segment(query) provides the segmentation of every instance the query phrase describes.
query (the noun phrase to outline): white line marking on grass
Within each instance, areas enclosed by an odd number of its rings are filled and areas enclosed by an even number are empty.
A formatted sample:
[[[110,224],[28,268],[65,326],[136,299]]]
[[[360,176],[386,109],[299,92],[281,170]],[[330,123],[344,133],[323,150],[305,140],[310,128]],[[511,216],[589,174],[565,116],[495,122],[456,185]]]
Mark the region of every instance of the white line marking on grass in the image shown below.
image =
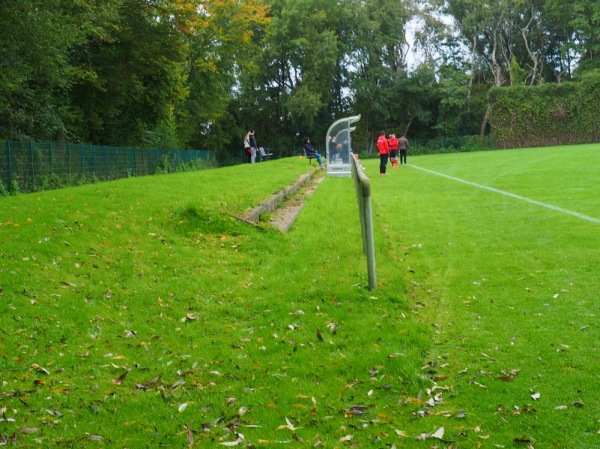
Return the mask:
[[[489,191],[507,196],[533,204],[580,218],[594,223],[600,224],[600,219],[599,219],[573,211],[525,197],[501,190],[483,185],[482,185],[434,171],[411,164],[411,166],[420,170],[439,176]]]

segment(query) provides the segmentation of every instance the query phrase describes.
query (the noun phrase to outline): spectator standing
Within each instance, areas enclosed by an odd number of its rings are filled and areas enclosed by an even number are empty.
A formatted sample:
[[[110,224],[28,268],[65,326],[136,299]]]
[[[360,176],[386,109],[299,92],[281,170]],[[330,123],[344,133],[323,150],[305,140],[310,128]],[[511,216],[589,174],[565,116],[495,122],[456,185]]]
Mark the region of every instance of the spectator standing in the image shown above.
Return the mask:
[[[251,129],[249,135],[249,142],[251,150],[251,163],[255,163],[256,161],[256,156],[258,148],[258,146],[255,134],[255,129]]]
[[[406,159],[407,155],[407,151],[409,144],[408,140],[405,135],[402,135],[398,141],[400,156],[400,164],[404,164],[405,165],[407,164]]]
[[[380,175],[386,175],[386,170],[389,154],[389,146],[385,131],[382,130],[378,138],[377,143],[377,148],[380,158]]]
[[[397,168],[398,166],[398,149],[399,141],[395,134],[393,132],[391,135],[390,133],[390,137],[388,140],[389,149],[390,153],[390,158],[391,164],[393,168]]]
[[[338,153],[337,148],[336,139],[334,135],[330,135],[332,136],[329,136],[328,149],[328,157],[329,163],[335,163]]]
[[[244,153],[248,163],[252,162],[251,161],[251,154],[250,137],[251,131],[250,131],[245,135],[244,140]]]
[[[255,130],[251,129],[244,137],[244,143],[245,153],[249,163],[255,163],[256,158],[257,144],[255,136]]]

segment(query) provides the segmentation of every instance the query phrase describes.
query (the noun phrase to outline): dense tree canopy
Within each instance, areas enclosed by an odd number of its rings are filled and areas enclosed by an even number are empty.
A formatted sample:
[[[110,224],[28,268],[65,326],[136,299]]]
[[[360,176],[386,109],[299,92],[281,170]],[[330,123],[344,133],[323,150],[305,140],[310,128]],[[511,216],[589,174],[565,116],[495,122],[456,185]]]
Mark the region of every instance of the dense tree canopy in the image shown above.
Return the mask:
[[[576,80],[587,72],[600,68],[600,3],[596,0],[343,0],[109,0],[100,2],[76,0],[14,0],[0,2],[0,138],[67,141],[97,144],[207,148],[235,155],[248,128],[256,128],[260,143],[282,148],[297,145],[305,134],[320,142],[329,124],[340,116],[362,114],[356,135],[365,144],[382,128],[421,137],[472,135],[484,130],[489,87],[528,86]]]

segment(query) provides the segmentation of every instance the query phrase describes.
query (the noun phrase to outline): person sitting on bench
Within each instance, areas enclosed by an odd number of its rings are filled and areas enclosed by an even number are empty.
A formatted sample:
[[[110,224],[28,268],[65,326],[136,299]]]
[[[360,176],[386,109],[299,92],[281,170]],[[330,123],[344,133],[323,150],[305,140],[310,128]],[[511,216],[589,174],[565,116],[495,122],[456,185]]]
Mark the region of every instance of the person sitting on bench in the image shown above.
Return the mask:
[[[321,168],[323,167],[321,156],[312,146],[310,143],[310,139],[307,137],[305,137],[303,145],[303,148],[307,158],[311,159],[312,158],[316,158]]]

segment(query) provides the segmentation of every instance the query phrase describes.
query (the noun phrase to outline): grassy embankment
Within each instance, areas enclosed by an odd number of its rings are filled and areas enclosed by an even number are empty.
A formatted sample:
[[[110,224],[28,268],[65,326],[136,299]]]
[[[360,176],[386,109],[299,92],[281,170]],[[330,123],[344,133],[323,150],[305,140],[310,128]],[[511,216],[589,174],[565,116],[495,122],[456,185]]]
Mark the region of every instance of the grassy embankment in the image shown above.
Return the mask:
[[[255,205],[308,170],[305,160],[292,159],[201,172],[133,179],[0,199],[0,314],[1,438],[27,446],[132,447],[237,445],[303,447],[392,447],[598,447],[598,355],[598,223],[407,166],[379,178],[375,159],[364,162],[372,179],[379,289],[368,292],[353,186],[349,179],[326,179],[307,203],[292,230],[285,234],[250,226],[230,216]],[[600,217],[596,146],[414,157],[411,164],[594,217]]]

